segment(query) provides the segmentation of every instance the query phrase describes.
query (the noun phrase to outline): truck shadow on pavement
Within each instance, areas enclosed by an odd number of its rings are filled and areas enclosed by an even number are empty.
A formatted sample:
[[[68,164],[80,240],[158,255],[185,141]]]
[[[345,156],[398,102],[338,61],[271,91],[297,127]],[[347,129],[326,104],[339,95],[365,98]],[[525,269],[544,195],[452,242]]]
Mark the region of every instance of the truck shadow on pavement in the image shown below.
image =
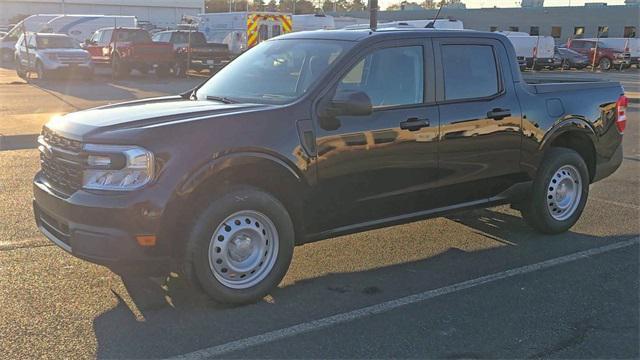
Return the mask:
[[[491,209],[482,208],[447,218],[497,242],[495,247],[472,252],[451,248],[434,256],[420,260],[358,272],[330,273],[319,277],[306,279],[277,289],[266,299],[256,304],[239,307],[223,306],[215,303],[187,288],[179,278],[171,277],[162,284],[149,279],[122,279],[137,309],[132,310],[122,295],[114,291],[118,305],[94,319],[93,325],[97,343],[97,358],[153,358],[174,356],[283,328],[305,322],[487,275],[627,239],[638,234],[601,237],[570,232],[554,236],[545,236],[535,233],[523,223],[519,217]],[[435,354],[439,358],[455,357],[456,336],[449,338],[452,353]],[[395,241],[384,242],[390,252],[402,245],[402,235]],[[353,256],[365,256],[356,253],[367,250],[353,248]],[[475,354],[479,357],[493,357],[497,354]],[[531,353],[536,354],[535,344],[531,344]],[[488,335],[478,332],[478,339]]]

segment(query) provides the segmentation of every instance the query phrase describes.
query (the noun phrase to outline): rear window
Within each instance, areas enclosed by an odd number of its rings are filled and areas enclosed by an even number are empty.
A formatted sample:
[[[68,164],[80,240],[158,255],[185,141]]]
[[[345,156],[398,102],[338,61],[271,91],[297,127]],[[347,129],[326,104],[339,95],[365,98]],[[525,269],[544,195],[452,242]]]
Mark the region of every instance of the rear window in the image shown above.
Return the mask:
[[[124,42],[143,43],[151,42],[151,38],[147,32],[142,30],[136,30],[132,31],[118,31],[116,34],[116,41]]]
[[[492,46],[486,45],[442,45],[442,58],[444,73],[445,99],[450,100],[467,99],[488,97],[499,93],[499,85],[496,61]]]

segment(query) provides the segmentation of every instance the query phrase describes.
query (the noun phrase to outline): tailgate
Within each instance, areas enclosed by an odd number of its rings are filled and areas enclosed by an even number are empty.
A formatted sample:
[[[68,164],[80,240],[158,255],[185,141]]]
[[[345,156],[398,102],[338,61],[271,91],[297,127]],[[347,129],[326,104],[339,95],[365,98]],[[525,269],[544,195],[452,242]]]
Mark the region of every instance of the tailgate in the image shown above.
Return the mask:
[[[155,61],[162,61],[171,60],[174,56],[173,48],[170,44],[166,43],[146,43],[142,44],[134,44],[132,51],[134,57],[144,60]]]

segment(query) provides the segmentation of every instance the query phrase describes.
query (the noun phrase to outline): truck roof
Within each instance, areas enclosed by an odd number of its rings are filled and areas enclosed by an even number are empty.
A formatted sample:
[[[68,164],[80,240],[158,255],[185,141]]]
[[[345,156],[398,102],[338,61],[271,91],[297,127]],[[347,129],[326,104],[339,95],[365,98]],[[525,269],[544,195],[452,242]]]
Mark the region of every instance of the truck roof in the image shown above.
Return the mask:
[[[348,30],[344,29],[332,30],[322,30],[295,32],[279,36],[278,39],[308,39],[329,40],[352,41],[356,42],[371,38],[396,38],[400,39],[408,37],[473,37],[492,38],[502,40],[507,40],[504,35],[491,32],[487,32],[470,30],[451,30],[424,28],[415,28],[399,27],[397,28],[384,28],[373,31],[369,29],[358,29]]]

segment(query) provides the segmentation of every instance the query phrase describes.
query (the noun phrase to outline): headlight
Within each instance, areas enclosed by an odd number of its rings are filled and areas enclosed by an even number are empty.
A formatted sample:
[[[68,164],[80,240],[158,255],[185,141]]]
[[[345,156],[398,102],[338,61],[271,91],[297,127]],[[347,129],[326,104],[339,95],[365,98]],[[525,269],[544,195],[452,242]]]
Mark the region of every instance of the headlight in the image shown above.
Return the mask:
[[[134,146],[102,145],[87,144],[83,147],[87,155],[87,169],[83,171],[83,188],[87,189],[102,190],[129,191],[142,188],[152,180],[154,175],[154,158],[153,153],[143,148]]]
[[[619,53],[614,55],[616,56],[614,57],[619,58],[624,58],[624,54],[621,54]]]

